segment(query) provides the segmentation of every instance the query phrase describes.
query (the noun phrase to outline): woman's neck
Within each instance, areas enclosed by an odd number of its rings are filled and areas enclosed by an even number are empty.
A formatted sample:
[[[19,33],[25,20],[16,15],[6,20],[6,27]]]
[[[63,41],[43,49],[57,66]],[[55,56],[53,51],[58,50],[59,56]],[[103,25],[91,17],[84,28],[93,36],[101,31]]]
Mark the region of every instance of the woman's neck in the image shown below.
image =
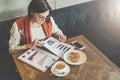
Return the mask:
[[[38,23],[31,19],[30,22],[31,27],[40,27],[41,25],[42,24]]]

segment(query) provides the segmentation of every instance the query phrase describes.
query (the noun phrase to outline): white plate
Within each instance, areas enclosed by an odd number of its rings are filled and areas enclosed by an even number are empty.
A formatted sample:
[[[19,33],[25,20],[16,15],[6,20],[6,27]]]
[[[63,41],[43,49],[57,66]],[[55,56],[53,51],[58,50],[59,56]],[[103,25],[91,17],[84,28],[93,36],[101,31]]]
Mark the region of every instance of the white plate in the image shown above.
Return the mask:
[[[59,73],[57,72],[56,74],[55,69],[55,67],[56,65],[59,61],[55,63],[51,68],[52,75],[53,74],[56,76],[63,77],[61,76],[65,76],[70,72],[70,68],[66,63],[66,67],[67,67],[65,72],[63,73]]]
[[[66,52],[63,57],[66,63],[67,62],[68,64],[75,65],[79,65],[87,61],[87,57],[85,53],[81,51],[77,50],[71,50],[67,52]],[[80,60],[77,62],[72,62],[69,57],[69,55],[71,52],[75,52],[76,54],[76,52],[80,53]]]

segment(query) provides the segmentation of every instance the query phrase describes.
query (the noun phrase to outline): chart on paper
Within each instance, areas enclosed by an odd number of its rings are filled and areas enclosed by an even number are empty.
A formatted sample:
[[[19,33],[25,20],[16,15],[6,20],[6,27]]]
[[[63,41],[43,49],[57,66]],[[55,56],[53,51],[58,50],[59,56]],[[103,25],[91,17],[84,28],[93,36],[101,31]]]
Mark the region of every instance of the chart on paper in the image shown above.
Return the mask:
[[[56,38],[51,37],[49,38],[48,39],[43,42],[45,42],[44,47],[45,47],[56,55],[62,58],[63,58],[64,53],[65,53],[70,50],[76,48],[74,47],[73,46],[63,42],[59,42]]]

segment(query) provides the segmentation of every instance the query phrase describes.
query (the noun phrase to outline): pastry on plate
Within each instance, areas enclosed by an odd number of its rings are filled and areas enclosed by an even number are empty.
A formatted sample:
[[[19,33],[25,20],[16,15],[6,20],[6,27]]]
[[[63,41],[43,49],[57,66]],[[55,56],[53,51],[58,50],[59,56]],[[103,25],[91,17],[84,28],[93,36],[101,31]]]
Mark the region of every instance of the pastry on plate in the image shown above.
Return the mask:
[[[71,62],[79,62],[80,60],[80,53],[78,52],[72,52],[69,54],[69,58]]]

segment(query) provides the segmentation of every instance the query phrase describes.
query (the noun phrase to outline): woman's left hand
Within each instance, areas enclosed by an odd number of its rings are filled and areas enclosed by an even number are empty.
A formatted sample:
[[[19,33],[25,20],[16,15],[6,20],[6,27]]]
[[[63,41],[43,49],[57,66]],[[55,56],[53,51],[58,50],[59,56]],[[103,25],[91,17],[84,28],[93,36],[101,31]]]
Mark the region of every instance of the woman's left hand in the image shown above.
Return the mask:
[[[66,42],[66,38],[68,38],[64,35],[58,34],[57,37],[60,42]]]

